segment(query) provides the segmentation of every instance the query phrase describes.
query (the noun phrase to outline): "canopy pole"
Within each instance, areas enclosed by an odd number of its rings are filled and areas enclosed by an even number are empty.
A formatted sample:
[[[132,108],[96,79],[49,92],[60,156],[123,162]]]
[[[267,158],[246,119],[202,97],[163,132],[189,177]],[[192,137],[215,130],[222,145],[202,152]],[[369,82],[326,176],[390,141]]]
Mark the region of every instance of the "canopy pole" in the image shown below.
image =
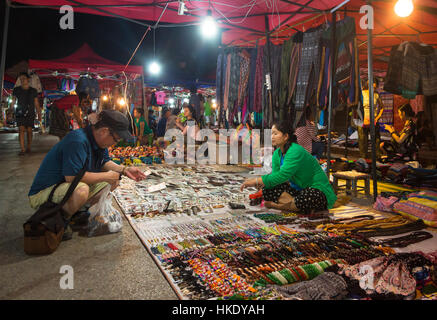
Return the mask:
[[[8,31],[9,23],[10,9],[10,5],[9,0],[5,1],[5,17],[3,33],[2,52],[1,56],[0,75],[0,105],[3,101],[4,83],[5,64],[6,62],[7,45]]]
[[[264,128],[264,119],[268,119],[268,125],[269,127],[271,123],[272,109],[272,92],[271,87],[272,89],[271,68],[271,59],[270,42],[270,38],[269,23],[268,16],[265,16],[265,31],[266,35],[267,57],[267,69],[266,76],[267,74],[270,80],[270,88],[267,88],[268,96],[268,106],[267,113],[264,109],[263,116],[263,130]]]
[[[332,107],[333,101],[333,93],[334,77],[336,57],[336,13],[335,10],[332,14],[332,22],[331,45],[331,72],[330,79],[329,96],[328,119],[328,134],[327,157],[327,173],[328,179],[330,178],[331,162],[331,139],[332,113],[333,105]]]
[[[346,130],[345,147],[345,158],[347,158],[348,154],[348,142],[349,130],[348,132],[349,124],[349,108],[346,104],[345,108],[346,110]]]
[[[142,100],[142,104],[145,116],[145,119],[148,124],[149,122],[149,110],[146,104],[145,94],[144,83],[144,69],[141,75],[141,84]]]
[[[372,53],[373,38],[372,29],[368,27],[367,30],[367,36],[368,58],[368,71],[369,93],[370,115],[370,129],[372,145],[372,164],[371,168],[373,184],[373,197],[375,202],[378,194],[377,187],[376,162],[376,147],[380,146],[376,146],[375,127],[374,104],[373,70],[373,60]],[[368,5],[371,5],[371,0],[368,0]]]

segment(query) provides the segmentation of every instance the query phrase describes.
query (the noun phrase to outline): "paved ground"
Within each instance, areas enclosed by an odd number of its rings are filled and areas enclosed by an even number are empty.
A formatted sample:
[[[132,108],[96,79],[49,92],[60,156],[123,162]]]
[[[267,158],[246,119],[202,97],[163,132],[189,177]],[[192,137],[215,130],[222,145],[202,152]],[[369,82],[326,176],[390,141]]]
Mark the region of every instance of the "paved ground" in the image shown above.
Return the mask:
[[[62,243],[59,249],[51,256],[33,257],[24,254],[23,247],[22,223],[34,212],[28,204],[27,194],[34,176],[44,156],[59,139],[52,136],[41,136],[34,132],[33,154],[18,158],[19,147],[18,134],[0,134],[0,299],[178,299],[126,220],[121,233],[92,238],[79,237],[76,232],[73,239]],[[62,265],[71,265],[74,270],[74,290],[61,290],[59,284],[62,276],[59,272]]]
[[[34,176],[45,155],[59,139],[52,136],[44,136],[34,133],[33,153],[19,158],[18,135],[13,133],[0,134],[0,279],[0,299],[178,299],[126,220],[121,233],[92,238],[79,237],[76,232],[73,239],[62,243],[59,249],[51,256],[33,257],[24,254],[23,247],[22,223],[34,212],[28,204],[27,194]],[[59,272],[62,265],[71,265],[74,270],[74,290],[61,290],[59,284],[62,276]],[[369,199],[356,199],[355,203],[365,206],[369,205]]]

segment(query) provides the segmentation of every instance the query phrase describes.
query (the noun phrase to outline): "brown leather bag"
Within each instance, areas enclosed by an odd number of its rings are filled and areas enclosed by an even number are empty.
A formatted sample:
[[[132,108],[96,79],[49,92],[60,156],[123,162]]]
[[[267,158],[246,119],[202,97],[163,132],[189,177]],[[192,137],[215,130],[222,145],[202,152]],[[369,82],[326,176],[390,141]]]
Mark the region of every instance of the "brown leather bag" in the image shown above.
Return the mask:
[[[62,201],[58,204],[52,202],[53,195],[58,186],[62,184],[63,182],[57,184],[52,190],[47,201],[42,205],[39,208],[23,225],[24,233],[24,251],[30,255],[34,255],[51,254],[57,249],[62,239],[64,232],[65,221],[64,219],[65,213],[62,208],[69,199],[85,173],[85,168],[83,168],[75,178],[71,184],[67,192]]]

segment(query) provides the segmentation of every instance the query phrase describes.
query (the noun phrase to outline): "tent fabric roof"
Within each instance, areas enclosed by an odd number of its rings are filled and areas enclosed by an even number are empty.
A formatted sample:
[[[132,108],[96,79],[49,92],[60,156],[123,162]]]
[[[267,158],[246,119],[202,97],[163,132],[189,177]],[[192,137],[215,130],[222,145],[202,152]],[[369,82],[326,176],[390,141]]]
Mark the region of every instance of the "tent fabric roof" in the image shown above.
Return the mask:
[[[275,0],[267,1],[255,0],[185,1],[186,7],[190,10],[184,15],[178,16],[178,1],[152,0],[23,0],[16,0],[13,4],[21,3],[30,5],[57,6],[69,4],[78,12],[111,16],[116,15],[131,19],[146,21],[157,21],[166,5],[169,4],[161,18],[160,22],[179,24],[199,24],[202,18],[206,16],[207,10],[211,10],[213,16],[224,30],[222,37],[222,41],[225,45],[254,46],[256,39],[260,40],[259,44],[265,43],[265,17],[267,17],[270,30],[276,30],[271,35],[272,42],[276,44],[282,42],[298,30],[305,30],[332,19],[329,10],[344,2],[344,0]],[[396,0],[375,0],[371,2],[374,9],[375,22],[373,46],[374,50],[375,66],[379,63],[384,64],[384,60],[378,60],[381,56],[388,57],[391,46],[407,40],[413,41],[418,39],[416,35],[420,33],[420,41],[432,45],[437,46],[437,1],[431,0],[414,0],[415,8],[410,17],[400,18],[396,16],[393,9]],[[357,35],[360,49],[360,61],[367,61],[367,32],[359,27],[362,16],[359,12],[360,7],[368,3],[364,0],[351,0],[339,10],[341,19],[344,13],[355,18]],[[96,7],[91,9],[90,4]]]
[[[96,54],[89,45],[85,43],[84,45],[75,52],[68,56],[60,59],[48,60],[29,60],[29,69],[58,70],[56,71],[65,70],[69,73],[75,73],[87,71],[100,74],[108,75],[112,75],[116,73],[124,72],[125,66],[104,58]],[[128,66],[126,69],[126,74],[142,74],[143,70],[143,66]]]

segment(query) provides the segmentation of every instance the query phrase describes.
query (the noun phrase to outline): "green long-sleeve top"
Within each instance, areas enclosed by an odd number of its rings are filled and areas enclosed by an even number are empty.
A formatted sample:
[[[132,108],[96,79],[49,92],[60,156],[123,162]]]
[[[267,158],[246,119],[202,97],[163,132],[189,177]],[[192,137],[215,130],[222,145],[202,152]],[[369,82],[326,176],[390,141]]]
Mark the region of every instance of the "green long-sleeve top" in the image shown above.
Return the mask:
[[[282,167],[281,162],[282,153],[279,147],[273,154],[272,161],[272,173],[267,175],[262,176],[262,180],[266,188],[269,189],[286,182],[291,181],[302,189],[309,188],[314,188],[323,192],[327,199],[328,209],[332,208],[337,198],[329,181],[325,173],[316,159],[301,146],[295,143],[292,143],[285,155]]]

